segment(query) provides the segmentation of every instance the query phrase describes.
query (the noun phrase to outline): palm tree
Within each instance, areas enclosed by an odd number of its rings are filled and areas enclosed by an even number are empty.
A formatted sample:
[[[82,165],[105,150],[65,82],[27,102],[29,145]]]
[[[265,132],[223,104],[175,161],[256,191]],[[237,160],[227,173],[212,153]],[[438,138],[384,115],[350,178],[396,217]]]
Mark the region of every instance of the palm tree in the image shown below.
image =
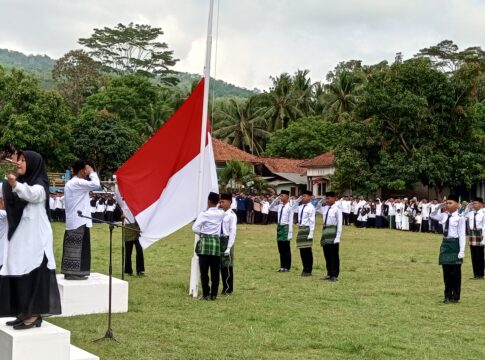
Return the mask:
[[[220,181],[226,188],[230,188],[235,189],[238,191],[248,183],[254,176],[253,172],[250,165],[241,161],[237,160],[230,160],[226,162],[225,167],[221,173]]]
[[[271,88],[269,93],[265,94],[265,98],[267,105],[267,111],[265,112],[265,116],[269,121],[268,130],[272,132],[279,129],[283,129],[287,127],[290,121],[302,116],[303,116],[303,112],[298,107],[298,102],[294,95],[293,81],[290,75],[285,72],[278,77],[270,77],[273,82],[273,87]]]
[[[259,156],[263,152],[265,141],[272,135],[266,130],[267,124],[266,120],[263,116],[264,108],[259,106],[257,96],[254,96],[246,100],[231,99],[217,103],[214,115],[214,136],[243,150]]]
[[[337,122],[343,113],[352,111],[355,107],[358,101],[359,92],[360,92],[363,79],[355,74],[355,73],[344,70],[339,73],[330,84],[326,85],[326,108]]]
[[[295,100],[295,105],[305,116],[312,115],[312,109],[313,95],[312,91],[314,86],[311,82],[311,80],[308,76],[310,70],[298,70],[294,75],[292,84],[293,90],[293,96]]]

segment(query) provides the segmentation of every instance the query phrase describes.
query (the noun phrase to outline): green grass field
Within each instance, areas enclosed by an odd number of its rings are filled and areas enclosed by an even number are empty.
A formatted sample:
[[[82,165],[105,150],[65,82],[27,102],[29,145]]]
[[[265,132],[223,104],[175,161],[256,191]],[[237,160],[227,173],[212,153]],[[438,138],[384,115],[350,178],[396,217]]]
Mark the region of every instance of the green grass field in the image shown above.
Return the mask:
[[[104,335],[107,325],[107,315],[80,316],[69,318],[50,318],[51,322],[71,331],[72,343],[105,359],[374,359],[485,359],[485,331],[483,327],[485,311],[485,281],[470,281],[471,267],[468,248],[464,265],[461,304],[442,305],[443,288],[441,268],[437,264],[440,236],[384,230],[357,229],[345,226],[341,246],[341,273],[339,282],[331,283],[320,280],[324,266],[323,254],[320,246],[314,245],[314,276],[302,278],[299,254],[292,243],[293,266],[290,273],[276,273],[279,261],[275,240],[275,226],[242,225],[237,230],[235,270],[235,294],[228,298],[218,298],[216,302],[196,301],[187,295],[193,243],[193,236],[188,226],[145,251],[146,277],[129,277],[129,313],[114,314],[112,328],[120,343],[91,341]],[[103,225],[92,229],[92,272],[108,273],[108,231]],[[115,230],[114,276],[121,277],[120,233]],[[54,224],[56,256],[59,265],[62,248],[63,224]]]

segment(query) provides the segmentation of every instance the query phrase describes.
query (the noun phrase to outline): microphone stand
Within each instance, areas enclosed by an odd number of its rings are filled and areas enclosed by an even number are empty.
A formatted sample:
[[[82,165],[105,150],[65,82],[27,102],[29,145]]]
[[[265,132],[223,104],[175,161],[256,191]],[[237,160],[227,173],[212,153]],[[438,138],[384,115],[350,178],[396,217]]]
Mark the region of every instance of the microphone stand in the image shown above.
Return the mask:
[[[108,319],[108,328],[104,336],[104,337],[94,340],[96,342],[102,340],[113,340],[118,342],[118,340],[114,337],[113,332],[111,327],[112,313],[112,236],[114,228],[117,227],[124,229],[126,227],[116,223],[103,220],[97,220],[98,222],[108,224],[109,228],[110,235],[109,237],[110,241],[109,262],[109,296]],[[83,215],[81,211],[78,211],[77,213],[79,217],[94,220],[92,217]],[[138,231],[133,229],[129,229],[133,231]]]

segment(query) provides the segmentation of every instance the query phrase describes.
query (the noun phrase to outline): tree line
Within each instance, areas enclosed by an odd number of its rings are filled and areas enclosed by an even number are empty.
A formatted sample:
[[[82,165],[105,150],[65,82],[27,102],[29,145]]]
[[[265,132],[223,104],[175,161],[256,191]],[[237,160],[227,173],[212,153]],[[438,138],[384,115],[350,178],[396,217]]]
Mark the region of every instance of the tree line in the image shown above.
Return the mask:
[[[337,170],[333,180],[337,189],[350,188],[369,193],[381,188],[399,191],[418,181],[442,191],[446,186],[468,188],[483,179],[485,158],[483,147],[485,124],[485,53],[479,46],[461,50],[450,40],[421,50],[408,60],[398,53],[394,61],[367,65],[358,60],[341,62],[321,81],[313,82],[307,69],[270,77],[270,90],[247,97],[211,97],[210,109],[214,136],[255,155],[288,157],[306,159],[331,150],[336,154]],[[101,174],[110,175],[164,123],[188,96],[191,91],[174,86],[178,81],[172,69],[177,60],[167,44],[158,40],[164,35],[162,29],[133,23],[109,28],[95,29],[90,37],[78,40],[85,50],[72,50],[55,62],[52,74],[57,88],[52,91],[43,89],[36,78],[21,70],[0,68],[0,145],[35,149],[44,155],[51,170],[64,170],[75,157],[83,157],[98,164]]]

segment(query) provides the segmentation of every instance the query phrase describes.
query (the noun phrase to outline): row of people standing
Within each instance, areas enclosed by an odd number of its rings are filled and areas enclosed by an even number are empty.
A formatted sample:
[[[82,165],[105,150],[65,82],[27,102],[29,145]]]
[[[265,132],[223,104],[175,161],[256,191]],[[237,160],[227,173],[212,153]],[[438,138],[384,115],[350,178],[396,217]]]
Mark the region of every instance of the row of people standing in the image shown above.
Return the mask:
[[[342,232],[343,218],[341,209],[336,203],[336,196],[334,192],[327,192],[325,198],[325,205],[320,201],[314,206],[312,202],[312,193],[306,190],[301,197],[291,203],[288,191],[282,190],[278,198],[273,201],[269,208],[277,211],[277,230],[276,237],[280,261],[280,267],[277,272],[285,273],[290,271],[292,263],[290,243],[293,237],[293,226],[294,214],[297,213],[298,232],[296,238],[296,246],[299,250],[303,269],[301,276],[311,276],[313,269],[313,254],[312,250],[315,231],[315,217],[317,212],[321,213],[323,218],[323,223],[322,234],[320,240],[325,259],[327,272],[323,279],[330,281],[338,281],[340,270],[340,265],[339,246]]]

